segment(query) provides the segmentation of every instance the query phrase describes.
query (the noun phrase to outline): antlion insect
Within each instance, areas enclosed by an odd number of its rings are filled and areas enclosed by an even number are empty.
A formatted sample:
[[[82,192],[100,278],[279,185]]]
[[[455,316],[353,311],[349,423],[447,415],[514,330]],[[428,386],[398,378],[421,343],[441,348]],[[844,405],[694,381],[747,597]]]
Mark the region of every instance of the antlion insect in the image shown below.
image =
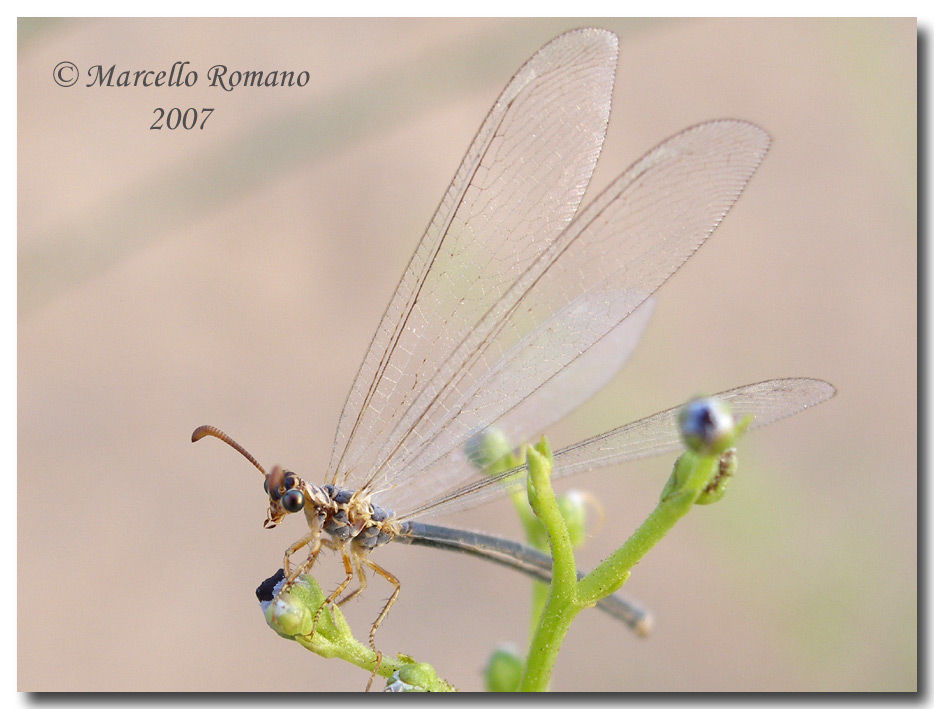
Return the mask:
[[[213,435],[240,451],[263,475],[269,502],[265,527],[275,527],[285,515],[303,511],[310,530],[284,554],[285,589],[312,567],[324,547],[341,555],[346,578],[327,597],[328,604],[342,604],[365,590],[368,570],[387,580],[394,588],[371,628],[368,641],[376,653],[374,635],[401,591],[399,579],[370,559],[371,550],[392,540],[465,551],[492,559],[544,579],[550,578],[550,558],[523,545],[485,535],[423,524],[421,517],[472,507],[525,483],[525,467],[485,477],[470,463],[471,446],[494,432],[513,442],[529,440],[594,394],[619,370],[640,337],[651,310],[651,294],[693,254],[727,214],[767,152],[770,138],[759,127],[740,120],[717,120],[690,127],[648,152],[581,211],[577,211],[605,138],[617,57],[617,37],[606,30],[582,29],[559,36],[536,53],[510,81],[484,121],[407,268],[376,331],[341,414],[325,484],[315,485],[276,465],[268,473],[247,451],[214,426],[198,427],[191,440]],[[556,452],[553,477],[680,449],[676,407]],[[817,379],[776,379],[717,394],[739,416],[752,415],[752,427],[762,426],[832,397],[833,386]],[[616,595],[599,606],[639,631],[647,628],[645,612]],[[290,559],[307,547],[307,557],[296,565]]]

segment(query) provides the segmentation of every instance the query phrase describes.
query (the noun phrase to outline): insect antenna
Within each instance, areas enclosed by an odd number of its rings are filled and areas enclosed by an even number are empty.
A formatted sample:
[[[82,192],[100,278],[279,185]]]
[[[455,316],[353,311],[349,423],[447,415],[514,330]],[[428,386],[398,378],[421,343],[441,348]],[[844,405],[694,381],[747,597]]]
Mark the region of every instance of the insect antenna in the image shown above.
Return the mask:
[[[254,457],[244,448],[225,433],[216,427],[208,425],[203,425],[194,430],[191,437],[192,442],[196,442],[207,436],[212,436],[226,443],[236,450],[249,461],[266,477],[267,473]]]

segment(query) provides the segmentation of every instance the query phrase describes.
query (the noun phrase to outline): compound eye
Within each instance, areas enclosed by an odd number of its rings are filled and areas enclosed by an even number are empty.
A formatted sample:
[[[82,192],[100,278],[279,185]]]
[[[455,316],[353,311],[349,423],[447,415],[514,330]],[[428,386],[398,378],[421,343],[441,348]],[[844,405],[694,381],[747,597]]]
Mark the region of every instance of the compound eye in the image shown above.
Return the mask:
[[[291,489],[282,496],[281,502],[283,509],[290,513],[297,512],[303,508],[304,504],[304,496],[302,492],[296,489]]]
[[[285,472],[279,465],[273,467],[267,476],[264,484],[264,488],[272,501],[277,501],[280,499],[281,495],[280,489],[283,485]]]
[[[272,500],[278,501],[281,496],[278,484],[270,490],[270,487],[268,479],[264,483],[264,491],[269,495]]]
[[[299,478],[294,473],[288,472],[284,475],[283,486],[286,490],[290,490],[299,487]]]

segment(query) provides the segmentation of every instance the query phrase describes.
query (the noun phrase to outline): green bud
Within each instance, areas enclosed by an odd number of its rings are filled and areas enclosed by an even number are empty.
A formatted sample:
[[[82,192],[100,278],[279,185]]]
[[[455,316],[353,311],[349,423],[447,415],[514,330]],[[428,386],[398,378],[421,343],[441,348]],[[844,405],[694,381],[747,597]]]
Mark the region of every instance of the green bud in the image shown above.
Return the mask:
[[[697,457],[694,453],[687,451],[677,458],[671,473],[660,495],[660,501],[665,501],[680,490],[686,478],[695,462]]]
[[[491,655],[485,670],[486,690],[492,692],[515,692],[519,686],[524,668],[524,659],[510,646],[500,646]]]
[[[387,680],[385,692],[425,692],[430,691],[429,686],[438,679],[433,668],[426,663],[417,663],[412,661],[394,672]]]
[[[479,470],[484,470],[511,453],[513,448],[504,432],[494,427],[489,427],[473,436],[465,445],[465,452],[472,465]]]
[[[526,449],[526,463],[528,471],[527,484],[528,500],[534,511],[538,502],[538,490],[537,486],[540,482],[546,490],[553,496],[550,486],[550,477],[552,472],[553,460],[547,441],[543,440],[535,446]]]
[[[592,497],[582,491],[572,490],[557,498],[558,508],[565,522],[570,538],[571,543],[574,548],[580,547],[586,539],[588,526],[588,503],[594,504]]]
[[[399,676],[399,672],[397,669],[387,680],[384,692],[413,692],[424,691],[401,680]]]
[[[425,692],[456,691],[455,688],[439,677],[433,667],[427,663],[415,662],[412,658],[400,653],[397,658],[403,663],[387,680],[384,692]]]
[[[301,586],[294,586],[286,592],[282,593],[270,601],[263,604],[264,610],[264,615],[268,625],[280,635],[288,638],[308,634],[311,630],[313,623],[313,615],[309,610],[308,604],[304,603],[300,593],[296,593]]]
[[[427,663],[411,663],[403,666],[398,672],[400,680],[415,688],[415,691],[427,691],[428,686],[437,681],[437,676],[434,669]]]

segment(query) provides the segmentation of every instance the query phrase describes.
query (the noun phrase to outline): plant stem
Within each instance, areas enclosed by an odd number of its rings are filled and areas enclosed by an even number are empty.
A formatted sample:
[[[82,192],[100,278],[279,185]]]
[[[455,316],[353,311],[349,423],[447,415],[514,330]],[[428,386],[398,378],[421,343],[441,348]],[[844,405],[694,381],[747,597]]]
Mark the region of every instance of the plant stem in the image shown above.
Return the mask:
[[[658,543],[691,508],[716,473],[719,463],[719,455],[703,456],[687,451],[676,462],[672,478],[674,485],[670,482],[657,506],[625,543],[580,581],[578,591],[581,601],[587,605],[591,605],[619,589],[628,578],[631,570],[654,545]]]
[[[573,551],[566,524],[558,508],[549,478],[553,461],[545,440],[528,451],[528,496],[533,511],[547,532],[553,560],[553,575],[544,608],[529,648],[525,672],[519,687],[519,691],[545,691],[565,636],[574,618],[583,608],[590,607],[619,589],[629,577],[632,569],[654,545],[658,543],[704,494],[709,494],[712,481],[716,480],[720,470],[720,452],[703,454],[687,451],[679,458],[655,508],[627,541],[591,572],[578,582]]]
[[[552,465],[551,452],[544,439],[538,446],[529,449],[527,453],[529,500],[533,510],[547,531],[553,560],[553,577],[539,622],[531,642],[524,675],[519,687],[520,691],[546,691],[563,639],[574,617],[584,607],[578,602],[576,565],[569,534],[551,487],[549,478]]]

